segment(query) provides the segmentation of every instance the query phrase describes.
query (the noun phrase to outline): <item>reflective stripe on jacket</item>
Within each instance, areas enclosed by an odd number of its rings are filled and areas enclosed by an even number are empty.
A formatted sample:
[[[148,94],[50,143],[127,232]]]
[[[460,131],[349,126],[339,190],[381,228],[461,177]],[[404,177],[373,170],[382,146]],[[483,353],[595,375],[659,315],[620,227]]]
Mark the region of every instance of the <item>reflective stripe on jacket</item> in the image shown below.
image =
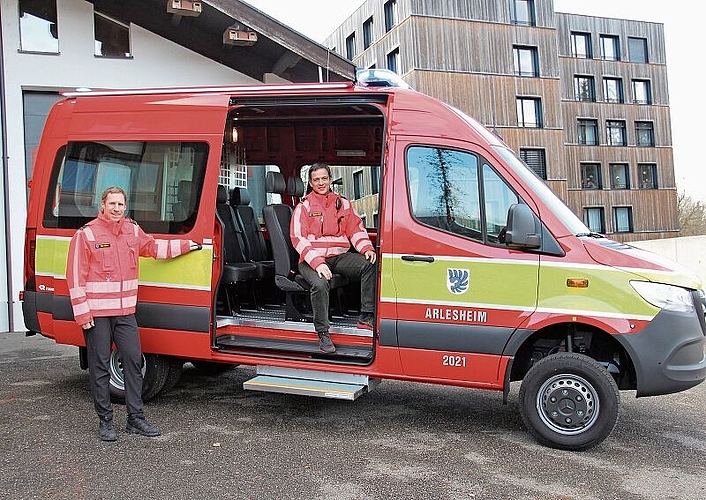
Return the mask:
[[[147,234],[132,220],[123,218],[118,223],[109,219],[101,214],[77,231],[71,240],[68,253],[66,277],[75,320],[80,326],[88,323],[95,317],[120,316],[135,313],[137,301],[139,256],[151,257],[159,259],[172,258],[190,251],[190,240],[158,240]]]
[[[332,192],[324,196],[311,191],[302,202],[297,205],[293,213],[290,225],[290,236],[294,247],[300,255],[300,262],[305,261],[314,269],[325,262],[325,258],[341,254],[347,252],[352,244],[357,251],[362,254],[374,248],[360,217],[348,200]]]

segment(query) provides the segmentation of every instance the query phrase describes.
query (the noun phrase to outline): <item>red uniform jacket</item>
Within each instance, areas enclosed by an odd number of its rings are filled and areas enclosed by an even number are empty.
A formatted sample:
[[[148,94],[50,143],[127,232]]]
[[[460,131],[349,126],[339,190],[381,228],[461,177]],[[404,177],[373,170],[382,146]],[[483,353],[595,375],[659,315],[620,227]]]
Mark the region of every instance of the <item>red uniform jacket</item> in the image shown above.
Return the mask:
[[[172,258],[190,251],[190,240],[158,240],[147,234],[132,220],[124,218],[117,222],[110,220],[101,213],[97,218],[91,221],[77,231],[71,240],[68,253],[66,278],[75,319],[80,326],[89,323],[95,317],[120,316],[134,313],[137,302],[139,256],[148,256],[159,259]]]
[[[347,252],[352,244],[357,251],[362,254],[374,248],[363,225],[360,217],[348,200],[332,192],[324,196],[311,191],[302,202],[297,205],[293,213],[290,225],[290,236],[294,247],[300,255],[300,262],[305,261],[314,269],[325,262],[325,258],[341,254]]]

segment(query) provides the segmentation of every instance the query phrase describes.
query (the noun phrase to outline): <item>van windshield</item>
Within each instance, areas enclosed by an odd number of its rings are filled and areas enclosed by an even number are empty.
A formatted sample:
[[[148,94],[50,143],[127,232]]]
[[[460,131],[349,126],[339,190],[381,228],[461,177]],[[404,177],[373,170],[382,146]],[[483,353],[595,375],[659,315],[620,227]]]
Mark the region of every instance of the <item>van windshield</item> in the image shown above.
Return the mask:
[[[506,147],[502,146],[494,146],[493,148],[506,162],[528,187],[531,191],[537,194],[549,208],[558,217],[571,233],[578,235],[589,235],[593,233],[586,226],[542,180],[515,155],[513,151]]]

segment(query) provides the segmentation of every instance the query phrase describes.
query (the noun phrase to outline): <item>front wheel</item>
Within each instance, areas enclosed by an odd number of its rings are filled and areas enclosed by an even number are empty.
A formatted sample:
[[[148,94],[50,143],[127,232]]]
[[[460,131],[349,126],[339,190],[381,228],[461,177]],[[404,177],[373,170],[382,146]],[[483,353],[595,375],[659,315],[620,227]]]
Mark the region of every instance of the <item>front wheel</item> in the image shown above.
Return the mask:
[[[170,366],[172,362],[170,357],[156,354],[143,354],[142,373],[143,377],[142,398],[144,402],[155,397],[164,387],[169,376]],[[118,403],[123,404],[125,400],[125,384],[122,363],[117,350],[112,350],[109,363],[110,383],[109,383],[111,399],[114,403]]]
[[[583,450],[596,446],[609,436],[618,420],[619,408],[619,390],[613,378],[603,366],[588,356],[574,353],[558,353],[542,359],[533,365],[524,378],[520,389],[519,398],[522,419],[532,435],[541,443],[552,448],[572,450]]]

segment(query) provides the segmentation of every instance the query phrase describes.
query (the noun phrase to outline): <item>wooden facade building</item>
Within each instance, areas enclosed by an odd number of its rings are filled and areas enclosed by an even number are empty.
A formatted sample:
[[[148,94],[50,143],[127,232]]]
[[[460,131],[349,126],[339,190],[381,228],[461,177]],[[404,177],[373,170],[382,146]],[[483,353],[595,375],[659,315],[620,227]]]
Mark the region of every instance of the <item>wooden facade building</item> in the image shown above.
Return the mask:
[[[678,223],[663,24],[555,12],[553,0],[367,0],[324,42],[337,53],[353,61],[360,68],[389,68],[401,75],[413,88],[438,98],[468,113],[495,132],[532,167],[591,229],[624,242],[678,236]]]

